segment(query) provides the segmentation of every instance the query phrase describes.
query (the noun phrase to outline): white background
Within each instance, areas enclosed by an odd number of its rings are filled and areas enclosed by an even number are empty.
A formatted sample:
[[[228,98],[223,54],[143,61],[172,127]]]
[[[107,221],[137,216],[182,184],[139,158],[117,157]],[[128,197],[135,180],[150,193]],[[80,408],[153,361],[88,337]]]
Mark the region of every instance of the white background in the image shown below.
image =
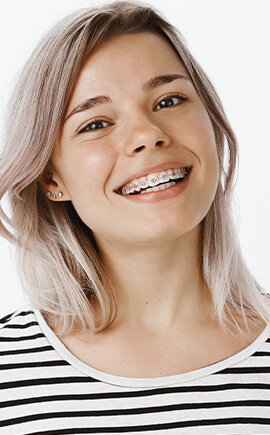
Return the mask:
[[[240,147],[240,162],[238,182],[236,190],[240,241],[245,258],[254,275],[264,287],[270,291],[270,257],[269,253],[270,237],[270,142],[269,138],[270,124],[270,25],[270,0],[152,0],[151,4],[161,10],[169,20],[179,28],[185,37],[191,50],[206,71],[216,87],[222,99],[229,118],[238,138]],[[0,2],[0,57],[1,61],[0,76],[0,123],[2,131],[3,116],[7,99],[19,70],[39,39],[50,26],[68,13],[79,8],[102,4],[98,1],[64,0],[49,0],[45,2],[30,0],[10,0]],[[1,238],[0,243],[0,292],[0,316],[18,308],[24,301],[18,279],[10,255],[8,243]]]

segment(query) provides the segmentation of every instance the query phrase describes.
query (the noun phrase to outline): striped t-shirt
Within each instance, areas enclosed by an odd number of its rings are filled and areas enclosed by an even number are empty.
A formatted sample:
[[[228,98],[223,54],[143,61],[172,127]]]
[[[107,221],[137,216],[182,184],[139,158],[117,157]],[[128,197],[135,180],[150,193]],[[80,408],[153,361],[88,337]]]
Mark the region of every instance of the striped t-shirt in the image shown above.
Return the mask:
[[[70,353],[47,325],[39,311],[27,307],[1,320],[0,333],[0,434],[7,435],[40,434],[44,435],[73,434],[188,434],[192,435],[233,434],[270,434],[270,326],[266,328],[256,341],[244,350],[229,358],[214,364],[185,374],[156,378],[133,378],[114,376],[94,369],[83,363]]]

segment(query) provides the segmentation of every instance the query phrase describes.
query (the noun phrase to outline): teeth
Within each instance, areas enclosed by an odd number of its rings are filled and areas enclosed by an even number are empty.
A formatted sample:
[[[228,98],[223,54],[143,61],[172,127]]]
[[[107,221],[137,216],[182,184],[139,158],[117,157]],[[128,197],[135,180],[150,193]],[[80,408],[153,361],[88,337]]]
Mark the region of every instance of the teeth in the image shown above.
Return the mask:
[[[176,184],[176,182],[172,181],[173,182],[166,183],[155,187],[149,188],[148,188],[145,190],[141,192],[141,194],[148,193],[154,191],[159,191],[164,190]]]
[[[170,180],[174,180],[182,178],[185,178],[188,172],[185,168],[177,168],[173,169],[170,169],[166,171],[162,171],[157,174],[150,174],[149,176],[136,179],[122,187],[119,191],[120,195],[121,194],[127,195],[136,192],[146,193],[151,191],[155,191],[162,190],[168,187]],[[153,190],[151,189],[156,188]]]
[[[134,180],[133,182],[133,186],[134,190],[135,191],[139,192],[141,189],[141,188],[140,184],[138,180]]]
[[[175,178],[176,180],[177,175],[175,169],[170,176],[170,179],[174,180]]]
[[[174,169],[170,175],[170,179],[173,179],[184,178],[186,174],[186,170],[184,174],[183,170],[179,169]]]
[[[159,178],[158,177],[150,176],[150,178],[148,178],[148,185],[151,187],[153,187],[159,184],[160,182]]]
[[[140,180],[140,184],[141,188],[144,188],[148,186],[148,179],[146,177],[142,177]]]
[[[169,174],[163,171],[163,172],[160,173],[159,178],[160,182],[166,182],[170,181],[170,177]]]
[[[134,193],[134,189],[135,190],[133,186],[134,185],[129,185],[128,189],[128,193]]]

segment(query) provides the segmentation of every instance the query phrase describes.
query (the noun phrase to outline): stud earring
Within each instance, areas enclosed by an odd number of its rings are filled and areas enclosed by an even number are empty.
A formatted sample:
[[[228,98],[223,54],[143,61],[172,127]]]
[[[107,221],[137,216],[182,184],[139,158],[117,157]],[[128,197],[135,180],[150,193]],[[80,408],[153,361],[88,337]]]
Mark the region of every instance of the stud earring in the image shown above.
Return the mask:
[[[47,191],[47,195],[48,197],[52,196],[53,200],[54,199],[58,198],[56,197],[60,198],[64,195],[63,194],[62,192],[58,192],[56,196],[56,194],[52,194],[50,191]]]
[[[47,179],[51,179],[52,177],[52,173],[48,173],[50,174],[47,174]]]

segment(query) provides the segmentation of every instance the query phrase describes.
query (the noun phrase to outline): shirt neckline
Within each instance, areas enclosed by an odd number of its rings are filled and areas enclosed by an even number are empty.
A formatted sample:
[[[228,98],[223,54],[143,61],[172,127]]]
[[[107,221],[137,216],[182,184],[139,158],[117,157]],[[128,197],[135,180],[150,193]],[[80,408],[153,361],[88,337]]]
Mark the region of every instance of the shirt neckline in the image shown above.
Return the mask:
[[[99,381],[100,381],[117,386],[121,386],[133,388],[139,388],[144,387],[149,388],[164,387],[182,384],[211,375],[239,363],[249,357],[260,348],[263,343],[269,338],[270,332],[270,324],[268,324],[256,340],[247,347],[234,355],[223,360],[205,367],[181,374],[162,377],[145,378],[122,377],[97,370],[80,360],[72,354],[55,334],[46,322],[40,311],[36,309],[32,309],[35,315],[41,329],[47,339],[58,354],[74,368],[86,375]]]

